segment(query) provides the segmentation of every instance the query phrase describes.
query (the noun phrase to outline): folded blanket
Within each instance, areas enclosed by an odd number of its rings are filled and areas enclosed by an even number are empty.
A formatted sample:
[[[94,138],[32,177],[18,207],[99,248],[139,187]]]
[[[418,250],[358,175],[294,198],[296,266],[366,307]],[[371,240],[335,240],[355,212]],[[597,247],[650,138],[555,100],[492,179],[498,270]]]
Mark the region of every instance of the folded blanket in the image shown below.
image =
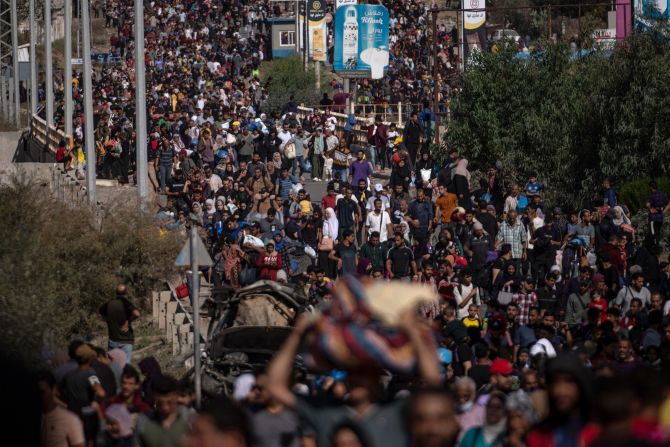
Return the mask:
[[[405,309],[432,306],[439,300],[430,287],[420,285],[395,282],[381,282],[365,285],[353,277],[345,277],[336,283],[333,290],[333,298],[329,308],[325,310],[313,328],[307,333],[303,355],[307,366],[314,370],[323,371],[334,369],[358,370],[374,368],[404,374],[412,374],[417,366],[414,351],[405,334],[396,327],[401,314]],[[422,335],[426,343],[435,345],[433,335],[428,328],[424,328]]]

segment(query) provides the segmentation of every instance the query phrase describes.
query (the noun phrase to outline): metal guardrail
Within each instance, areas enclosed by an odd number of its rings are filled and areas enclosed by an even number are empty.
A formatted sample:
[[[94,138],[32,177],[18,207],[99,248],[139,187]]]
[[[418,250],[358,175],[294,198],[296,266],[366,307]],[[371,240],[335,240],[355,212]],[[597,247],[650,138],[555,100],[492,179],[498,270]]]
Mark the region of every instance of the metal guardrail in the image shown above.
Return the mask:
[[[42,145],[46,147],[55,155],[58,147],[61,140],[66,140],[66,136],[65,133],[56,128],[50,127],[47,125],[46,121],[35,115],[33,115],[31,119],[31,134],[33,139],[34,139]]]
[[[356,124],[353,125],[354,144],[358,144],[364,146],[368,146],[367,135],[368,117],[356,117]],[[336,118],[336,129],[337,133],[342,134],[344,133],[344,128],[348,119],[348,115],[346,114],[335,112],[330,112],[330,115]],[[302,119],[309,115],[315,108],[298,106],[298,117]],[[384,124],[390,125],[391,123],[395,123],[399,132],[402,133],[404,130],[404,125],[395,121],[384,121]]]

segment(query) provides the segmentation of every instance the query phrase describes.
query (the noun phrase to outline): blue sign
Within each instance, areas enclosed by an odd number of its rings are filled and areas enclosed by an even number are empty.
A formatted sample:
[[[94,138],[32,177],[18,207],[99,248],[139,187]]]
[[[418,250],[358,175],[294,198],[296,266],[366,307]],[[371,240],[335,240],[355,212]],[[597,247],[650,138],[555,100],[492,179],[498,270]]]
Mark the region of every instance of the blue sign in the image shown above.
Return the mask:
[[[670,20],[670,10],[667,0],[634,0],[634,12],[633,10],[635,28],[643,30],[650,30],[657,24]]]
[[[335,15],[335,22],[334,71],[343,77],[380,79],[388,67],[389,61],[389,13],[386,7],[379,5],[347,5],[338,8]]]

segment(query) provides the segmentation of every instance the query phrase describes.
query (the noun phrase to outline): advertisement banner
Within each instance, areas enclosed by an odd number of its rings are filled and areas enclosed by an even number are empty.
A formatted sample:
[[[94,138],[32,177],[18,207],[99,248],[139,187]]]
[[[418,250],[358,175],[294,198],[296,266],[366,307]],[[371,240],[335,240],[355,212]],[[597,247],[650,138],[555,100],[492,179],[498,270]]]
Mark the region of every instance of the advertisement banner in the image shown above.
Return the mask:
[[[463,6],[464,10],[463,15],[463,52],[464,50],[463,58],[464,64],[467,65],[477,51],[485,50],[487,44],[485,22],[486,24],[486,12],[482,10],[486,7],[485,0],[463,0]]]
[[[389,13],[386,7],[379,5],[349,5],[337,9],[335,16],[335,26],[334,71],[343,77],[380,79],[388,67],[389,59]]]
[[[612,28],[610,29],[595,29],[592,34],[592,38],[594,39],[594,45],[599,48],[604,49],[612,49],[616,42],[616,28]]]
[[[327,50],[326,44],[327,26],[325,19],[326,13],[326,4],[325,0],[307,0],[308,32],[309,39],[308,43],[309,55],[312,60],[324,61]],[[318,36],[318,41],[315,40],[315,35]]]
[[[475,11],[477,10],[486,8],[486,4],[485,0],[464,0],[464,20],[463,22],[465,30],[474,30],[484,25],[486,21],[486,11]]]
[[[325,46],[325,40],[324,29],[320,28],[316,28],[312,30],[312,38],[311,40],[313,44],[312,59],[315,61],[326,62],[326,54],[324,50]]]
[[[634,25],[636,29],[645,30],[651,29],[657,23],[670,21],[670,8],[668,8],[668,0],[633,0],[634,4],[634,8],[633,12],[634,16]]]
[[[307,9],[307,19],[308,27],[307,31],[309,58],[313,60],[325,61],[327,52],[327,36],[326,7],[325,0],[304,0],[299,2],[299,34],[298,39],[300,51],[304,50],[305,31],[305,9]],[[317,40],[315,42],[315,35]]]
[[[335,9],[337,10],[339,7],[349,5],[353,5],[357,4],[358,1],[356,0],[336,0],[335,3]]]

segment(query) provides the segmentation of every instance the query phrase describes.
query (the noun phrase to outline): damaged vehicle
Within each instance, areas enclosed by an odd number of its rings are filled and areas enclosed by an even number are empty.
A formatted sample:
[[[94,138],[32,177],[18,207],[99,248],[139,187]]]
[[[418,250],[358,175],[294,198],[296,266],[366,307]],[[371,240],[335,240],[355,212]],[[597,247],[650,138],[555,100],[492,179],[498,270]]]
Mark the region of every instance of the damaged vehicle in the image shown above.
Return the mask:
[[[207,348],[202,363],[202,389],[204,394],[211,395],[232,394],[235,380],[241,375],[247,373],[253,374],[264,369],[275,353],[279,350],[291,331],[295,320],[305,303],[305,299],[292,288],[273,281],[259,281],[251,285],[237,290],[228,289],[214,295],[213,305],[210,309],[212,320],[209,327]],[[296,367],[301,367],[300,359],[296,359]]]

